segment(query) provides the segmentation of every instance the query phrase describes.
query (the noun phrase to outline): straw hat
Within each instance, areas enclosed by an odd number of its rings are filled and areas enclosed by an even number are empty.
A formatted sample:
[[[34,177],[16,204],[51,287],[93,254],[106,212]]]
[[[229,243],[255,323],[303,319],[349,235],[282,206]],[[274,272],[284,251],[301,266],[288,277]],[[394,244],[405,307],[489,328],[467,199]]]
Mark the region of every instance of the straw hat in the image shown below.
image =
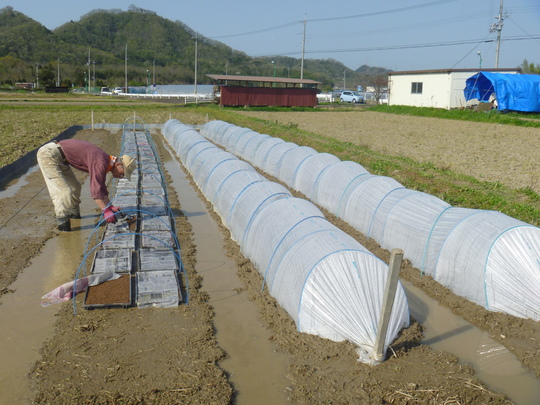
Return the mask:
[[[133,172],[137,167],[137,163],[136,158],[128,155],[123,155],[120,159],[123,165],[124,169],[124,178],[125,178],[129,181],[131,180],[131,176]]]

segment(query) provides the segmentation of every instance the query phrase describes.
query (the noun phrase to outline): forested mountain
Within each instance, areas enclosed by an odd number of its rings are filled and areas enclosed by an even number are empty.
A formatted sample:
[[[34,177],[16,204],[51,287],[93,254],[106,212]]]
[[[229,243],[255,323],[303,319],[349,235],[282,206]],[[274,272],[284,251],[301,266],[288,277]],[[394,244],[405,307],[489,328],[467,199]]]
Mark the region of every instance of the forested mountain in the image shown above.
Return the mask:
[[[211,83],[206,74],[236,74],[260,76],[272,76],[274,66],[278,77],[300,77],[301,59],[277,56],[270,58],[253,58],[220,42],[209,39],[195,32],[180,21],[173,21],[160,17],[154,12],[131,6],[128,11],[116,10],[95,10],[85,15],[78,21],[70,21],[52,31],[9,6],[0,10],[0,85],[11,85],[16,82],[30,82],[54,86],[59,76],[62,85],[77,87],[87,86],[89,77],[91,86],[121,86],[125,83],[126,59],[129,85],[145,85],[152,82],[155,73],[157,84],[190,84],[194,82],[195,58],[195,45],[198,50],[197,56],[198,83]],[[342,86],[346,77],[346,87],[354,88],[367,78],[365,72],[358,73],[331,59],[323,60],[305,59],[304,64],[304,77],[324,82],[324,87]]]

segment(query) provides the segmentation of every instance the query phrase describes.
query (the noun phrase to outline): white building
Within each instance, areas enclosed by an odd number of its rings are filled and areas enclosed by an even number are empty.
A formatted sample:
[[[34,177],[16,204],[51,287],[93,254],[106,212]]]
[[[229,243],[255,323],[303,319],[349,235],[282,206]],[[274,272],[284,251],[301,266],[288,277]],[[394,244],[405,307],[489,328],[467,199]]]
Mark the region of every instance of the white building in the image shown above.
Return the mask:
[[[470,77],[479,72],[479,69],[441,69],[437,70],[413,71],[389,72],[389,105],[401,105],[421,107],[429,107],[449,109],[466,107],[467,105],[476,104],[473,100],[466,102],[464,95],[465,82]],[[518,68],[512,69],[502,69],[483,69],[482,71],[501,73],[519,74],[522,71]]]

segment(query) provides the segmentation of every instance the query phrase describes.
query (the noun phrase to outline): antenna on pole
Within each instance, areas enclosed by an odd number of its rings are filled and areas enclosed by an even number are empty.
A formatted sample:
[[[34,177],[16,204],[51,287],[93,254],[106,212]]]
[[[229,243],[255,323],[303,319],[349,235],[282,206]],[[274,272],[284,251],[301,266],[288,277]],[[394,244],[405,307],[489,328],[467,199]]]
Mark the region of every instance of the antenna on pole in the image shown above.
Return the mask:
[[[499,57],[500,51],[501,35],[503,24],[504,19],[508,16],[506,15],[503,16],[503,0],[500,0],[500,4],[499,13],[497,18],[497,22],[492,24],[490,28],[490,32],[497,32],[496,49],[495,69],[499,67]]]
[[[303,79],[304,64],[305,48],[306,31],[307,19],[307,15],[305,15],[303,22],[303,33],[302,48],[301,67],[301,74],[300,78]]]

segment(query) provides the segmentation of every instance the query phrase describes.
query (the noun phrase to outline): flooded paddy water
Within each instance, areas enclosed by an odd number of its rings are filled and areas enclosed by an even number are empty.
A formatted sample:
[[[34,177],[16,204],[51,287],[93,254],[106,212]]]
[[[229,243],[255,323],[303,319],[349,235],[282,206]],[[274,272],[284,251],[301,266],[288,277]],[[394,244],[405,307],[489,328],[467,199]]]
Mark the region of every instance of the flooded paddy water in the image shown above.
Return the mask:
[[[41,297],[58,286],[73,279],[73,265],[81,262],[83,250],[94,227],[95,215],[83,215],[80,220],[73,220],[73,233],[60,233],[46,242],[41,251],[10,287],[14,292],[0,297],[0,340],[0,357],[4,366],[0,368],[0,403],[19,404],[27,404],[30,393],[30,389],[27,375],[33,363],[40,358],[39,350],[45,341],[53,335],[55,318],[60,307],[54,305],[43,307]],[[0,204],[7,196],[13,196],[27,182],[23,177],[23,185],[16,181],[4,191],[0,192]],[[83,187],[81,207],[82,213],[91,211],[93,202],[90,197],[88,187]],[[48,194],[45,188],[38,192]],[[2,234],[4,241],[9,236]],[[36,172],[36,167],[29,172]]]
[[[228,374],[233,387],[238,391],[237,404],[273,404],[286,402],[286,389],[289,383],[285,376],[287,369],[287,355],[277,352],[277,347],[270,340],[270,330],[263,326],[258,317],[258,309],[249,300],[236,273],[236,266],[222,249],[224,243],[223,236],[216,223],[209,215],[205,206],[189,182],[179,164],[170,154],[163,162],[164,166],[171,178],[170,186],[175,188],[181,200],[182,209],[192,226],[197,247],[197,270],[203,278],[203,287],[210,296],[209,302],[214,310],[214,324],[218,344],[227,352],[227,358],[219,363]]]

